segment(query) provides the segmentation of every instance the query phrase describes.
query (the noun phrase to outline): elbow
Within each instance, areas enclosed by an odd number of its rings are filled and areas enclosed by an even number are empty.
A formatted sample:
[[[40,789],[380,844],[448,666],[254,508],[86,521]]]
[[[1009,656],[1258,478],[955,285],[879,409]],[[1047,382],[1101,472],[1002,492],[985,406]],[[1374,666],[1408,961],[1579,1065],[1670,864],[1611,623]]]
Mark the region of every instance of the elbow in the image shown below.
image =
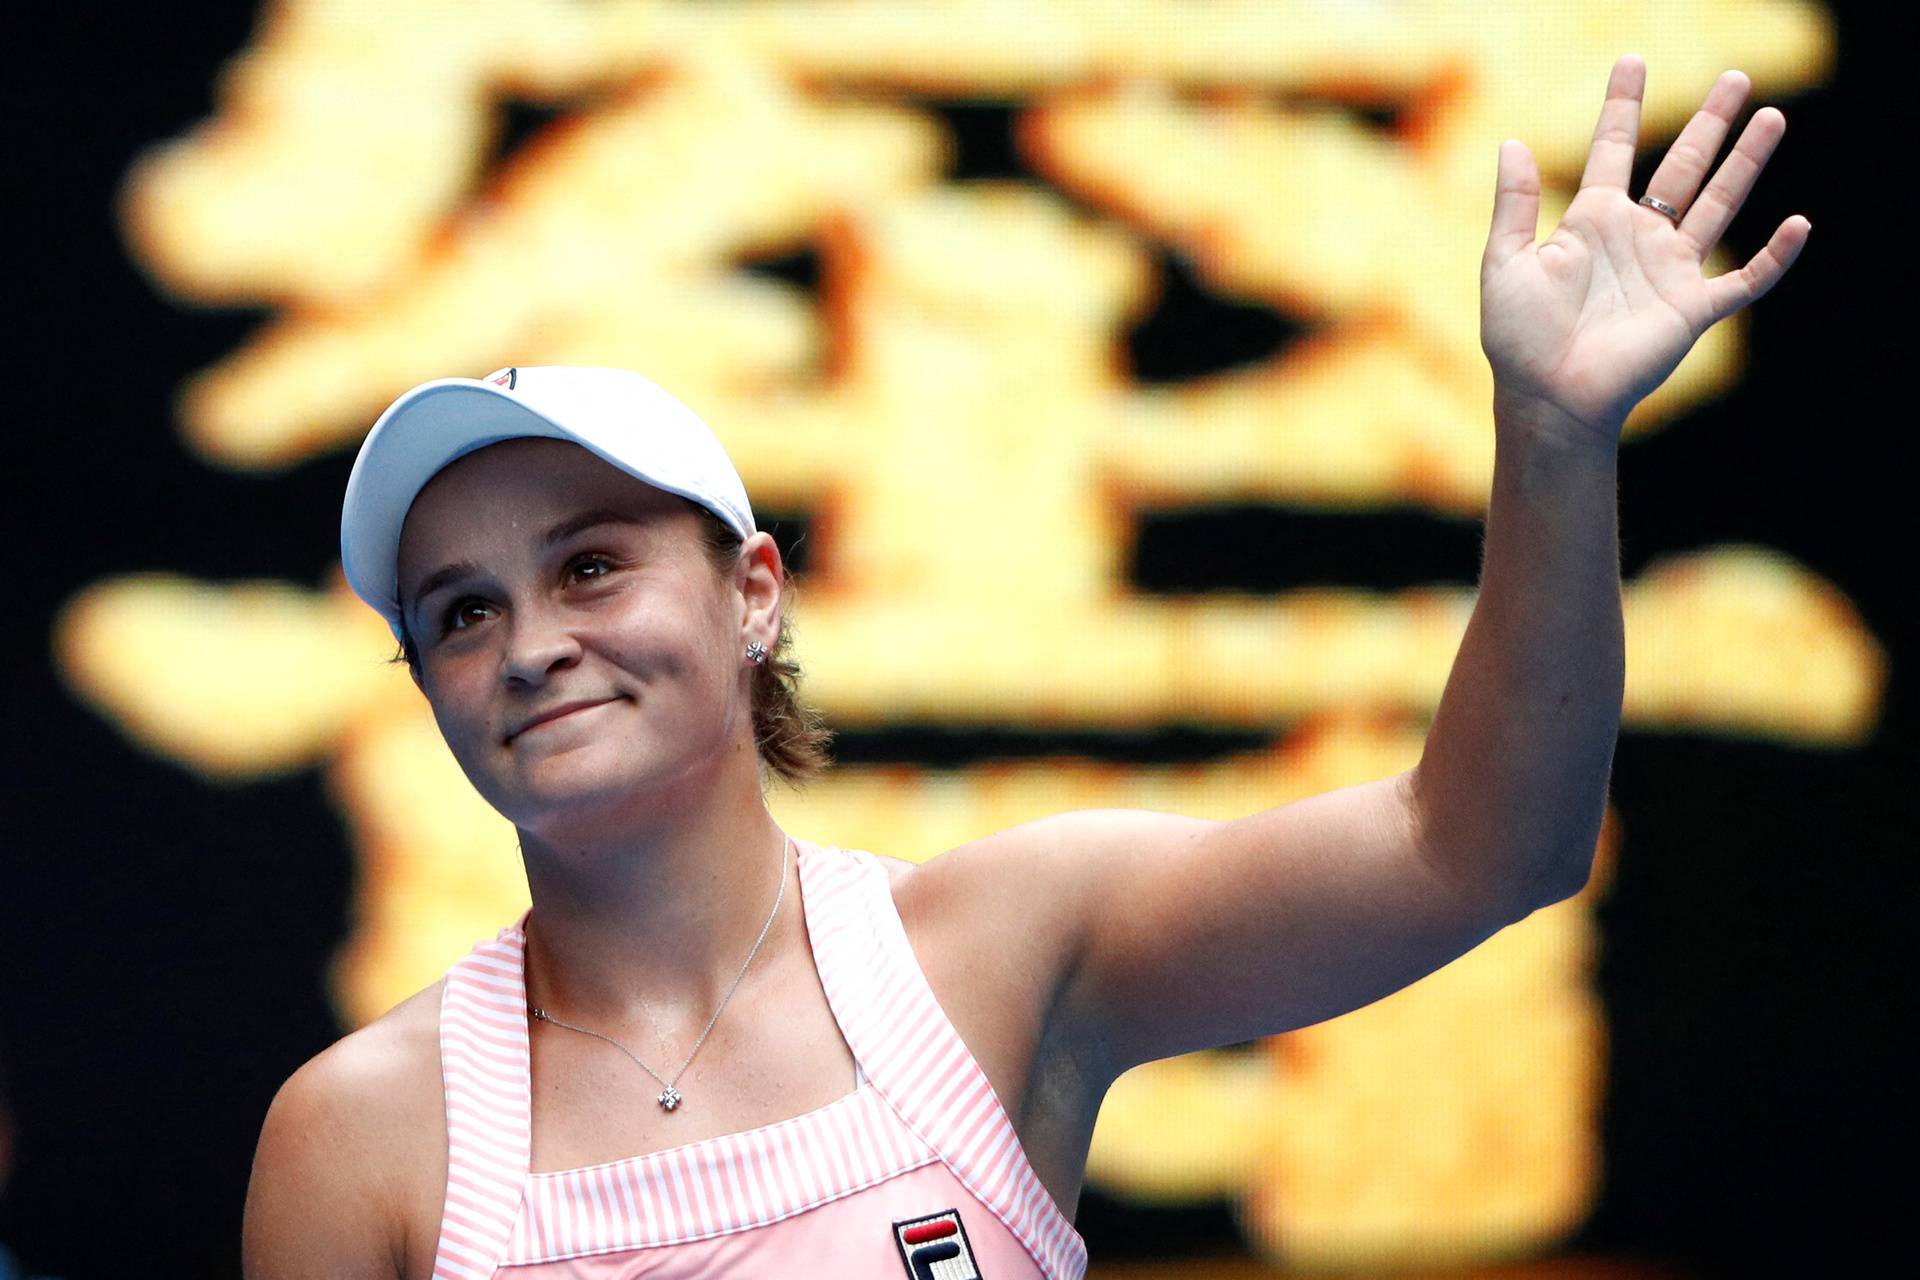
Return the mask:
[[[1589,845],[1577,854],[1560,856],[1547,863],[1528,879],[1528,892],[1526,896],[1523,915],[1565,901],[1583,892],[1591,879],[1594,860],[1594,849]]]
[[[1486,879],[1481,899],[1491,913],[1495,930],[1518,923],[1538,911],[1575,897],[1585,889],[1592,875],[1593,857],[1590,850],[1578,856],[1505,860],[1506,871]]]
[[[1450,869],[1451,876],[1462,888],[1470,910],[1496,916],[1499,928],[1518,921],[1536,911],[1579,895],[1592,877],[1599,834],[1597,830],[1524,840],[1517,832],[1495,840],[1485,826],[1441,840],[1430,820],[1416,823],[1419,843],[1431,865]],[[1410,812],[1424,812],[1410,802]]]

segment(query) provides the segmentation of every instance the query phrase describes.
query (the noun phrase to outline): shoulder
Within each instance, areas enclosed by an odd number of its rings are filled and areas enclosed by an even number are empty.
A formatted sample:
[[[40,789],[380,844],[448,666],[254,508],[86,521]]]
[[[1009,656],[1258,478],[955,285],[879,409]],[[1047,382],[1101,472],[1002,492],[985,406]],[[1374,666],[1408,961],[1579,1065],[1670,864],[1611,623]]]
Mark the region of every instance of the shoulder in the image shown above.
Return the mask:
[[[918,865],[886,858],[900,912],[925,929],[960,928],[979,936],[982,930],[1013,935],[1006,941],[1067,952],[1080,940],[1089,906],[1096,901],[1102,862],[1146,832],[1192,824],[1192,820],[1136,811],[1092,810],[1061,813],[1011,827],[952,848]]]
[[[1072,842],[1075,822],[1051,819],[1012,828],[957,846],[919,864],[880,858],[890,875],[893,899],[914,950],[943,1004],[992,1008],[995,1023],[1011,1019],[1016,1038],[1032,1049],[1046,1033],[1062,985],[1070,978],[1084,935],[1087,895],[1073,884],[1073,861],[1065,846]]]
[[[1064,998],[1084,951],[1085,915],[1091,887],[1076,868],[1073,844],[1085,838],[1079,818],[1034,822],[960,845],[918,865],[886,859],[894,901],[919,968],[945,1016],[985,1076],[1012,1124],[1021,1148],[1057,1204],[1070,1211],[1079,1194],[1093,1122],[1115,1072],[1104,1043],[1076,1021]]]
[[[437,1019],[444,979],[410,997],[368,1025],[346,1035],[302,1065],[277,1091],[263,1123],[248,1193],[243,1236],[244,1269],[250,1280],[353,1270],[402,1275],[422,1197],[431,1197],[436,1215],[445,1177],[445,1124],[439,1063]]]
[[[897,872],[892,891],[903,922],[930,980],[939,970],[951,991],[972,989],[982,1001],[999,1002],[1020,1020],[1020,1033],[1082,1063],[1083,1072],[1116,1074],[1128,1063],[1096,1061],[1111,1047],[1106,1029],[1081,997],[1103,922],[1115,913],[1113,893],[1144,849],[1185,847],[1216,823],[1151,811],[1107,809],[1062,812],[995,832]],[[1183,909],[1177,884],[1155,908],[1178,915]]]
[[[342,1111],[344,1121],[376,1137],[393,1133],[383,1122],[417,1115],[424,1101],[431,1099],[433,1116],[441,1117],[442,1088],[439,1061],[439,1013],[445,978],[418,992],[362,1028],[344,1036],[301,1067],[280,1091],[289,1103]]]

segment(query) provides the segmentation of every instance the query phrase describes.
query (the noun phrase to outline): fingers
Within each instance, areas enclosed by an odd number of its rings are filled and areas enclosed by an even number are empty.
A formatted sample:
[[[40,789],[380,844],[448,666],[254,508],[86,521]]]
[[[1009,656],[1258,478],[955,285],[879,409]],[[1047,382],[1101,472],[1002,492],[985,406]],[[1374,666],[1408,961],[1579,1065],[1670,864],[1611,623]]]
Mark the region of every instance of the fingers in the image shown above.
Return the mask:
[[[1606,97],[1596,127],[1580,186],[1583,190],[1590,186],[1616,187],[1624,192],[1631,179],[1646,77],[1645,61],[1638,54],[1625,54],[1615,62],[1609,80]]]
[[[1647,186],[1646,192],[1682,211],[1683,220],[1752,86],[1745,73],[1731,69],[1718,78],[1701,106],[1666,153]]]
[[[1731,69],[1718,78],[1702,104],[1664,156],[1648,184],[1645,193],[1680,211],[1679,229],[1701,259],[1717,244],[1753,187],[1785,131],[1785,115],[1770,106],[1753,114],[1733,151],[1704,189],[1700,188],[1752,87],[1748,75]],[[1644,61],[1629,53],[1616,61],[1581,187],[1596,185],[1618,186],[1624,194],[1630,179],[1646,75]],[[1637,216],[1665,219],[1668,215],[1650,208]]]
[[[1537,166],[1525,145],[1516,140],[1507,140],[1500,145],[1492,223],[1483,263],[1503,261],[1533,244],[1536,236],[1540,201],[1540,180]]]
[[[1666,195],[1657,187],[1658,173],[1648,190],[1684,210],[1680,229],[1702,258],[1716,245],[1749,194],[1784,134],[1787,121],[1778,108],[1766,107],[1755,113],[1747,125],[1735,147],[1691,207]],[[1719,138],[1712,145],[1717,149]]]
[[[1783,222],[1766,245],[1742,268],[1706,281],[1707,297],[1712,310],[1712,323],[1716,323],[1762,297],[1775,285],[1797,258],[1809,238],[1812,223],[1802,215],[1794,215]]]

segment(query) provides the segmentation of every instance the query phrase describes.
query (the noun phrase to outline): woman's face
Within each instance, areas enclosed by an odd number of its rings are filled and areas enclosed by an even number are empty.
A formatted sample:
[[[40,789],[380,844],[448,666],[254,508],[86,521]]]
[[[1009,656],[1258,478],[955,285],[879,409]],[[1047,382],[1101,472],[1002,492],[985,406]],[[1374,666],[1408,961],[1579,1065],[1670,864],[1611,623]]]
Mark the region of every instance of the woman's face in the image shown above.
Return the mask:
[[[418,679],[452,752],[482,796],[520,828],[537,832],[563,821],[611,819],[663,786],[699,785],[707,773],[744,753],[755,768],[744,647],[755,638],[771,648],[777,627],[778,559],[767,534],[754,534],[740,570],[729,576],[716,572],[703,545],[699,517],[681,500],[638,481],[569,442],[520,438],[484,448],[451,463],[422,490],[406,519],[399,552],[400,599],[419,657]]]

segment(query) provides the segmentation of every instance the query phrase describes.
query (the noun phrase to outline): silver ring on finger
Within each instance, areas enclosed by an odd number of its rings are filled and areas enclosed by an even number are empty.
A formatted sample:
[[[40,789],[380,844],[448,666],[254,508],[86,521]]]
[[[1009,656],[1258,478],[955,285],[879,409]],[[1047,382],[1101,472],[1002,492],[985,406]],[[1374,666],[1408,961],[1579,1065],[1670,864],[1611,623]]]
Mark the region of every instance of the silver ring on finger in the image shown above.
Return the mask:
[[[1671,219],[1677,227],[1683,217],[1679,209],[1653,196],[1648,194],[1640,197],[1638,203],[1645,206],[1652,208]]]

